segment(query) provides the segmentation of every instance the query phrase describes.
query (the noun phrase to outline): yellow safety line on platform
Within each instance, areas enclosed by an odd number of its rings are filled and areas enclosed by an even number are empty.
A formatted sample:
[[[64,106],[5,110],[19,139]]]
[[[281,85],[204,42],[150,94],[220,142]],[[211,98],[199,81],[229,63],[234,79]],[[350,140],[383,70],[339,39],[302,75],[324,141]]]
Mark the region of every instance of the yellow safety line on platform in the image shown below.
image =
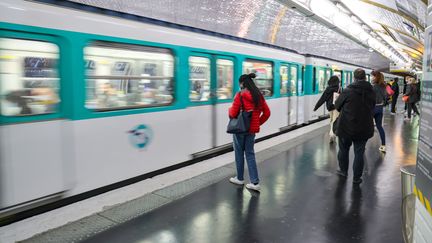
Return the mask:
[[[432,215],[432,211],[431,206],[429,200],[425,198],[425,205],[428,212]]]
[[[419,190],[418,191],[418,197],[422,204],[425,205],[425,204],[422,192]]]

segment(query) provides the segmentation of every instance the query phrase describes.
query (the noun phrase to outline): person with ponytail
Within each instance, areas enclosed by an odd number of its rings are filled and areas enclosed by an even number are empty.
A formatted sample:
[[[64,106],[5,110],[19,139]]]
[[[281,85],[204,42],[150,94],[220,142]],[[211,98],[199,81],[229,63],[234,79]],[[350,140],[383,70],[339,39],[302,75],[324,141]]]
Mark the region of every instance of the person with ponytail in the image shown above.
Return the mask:
[[[263,96],[253,80],[257,76],[253,73],[249,74],[240,75],[239,82],[241,91],[236,94],[232,105],[229,109],[229,118],[236,118],[242,108],[242,101],[243,103],[243,109],[247,111],[252,111],[252,116],[251,118],[249,132],[244,134],[233,134],[233,143],[235,154],[236,167],[238,176],[230,178],[230,182],[239,185],[244,185],[244,158],[246,157],[250,180],[250,183],[246,184],[246,188],[258,191],[260,190],[259,179],[255,156],[254,148],[255,134],[260,131],[260,126],[266,122],[270,116],[270,110]]]

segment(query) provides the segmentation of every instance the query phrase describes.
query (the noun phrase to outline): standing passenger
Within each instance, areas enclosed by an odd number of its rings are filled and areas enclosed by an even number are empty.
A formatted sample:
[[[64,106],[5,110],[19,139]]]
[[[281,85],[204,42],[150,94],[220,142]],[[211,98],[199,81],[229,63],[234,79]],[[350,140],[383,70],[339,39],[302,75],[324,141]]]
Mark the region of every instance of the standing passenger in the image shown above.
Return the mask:
[[[374,110],[374,115],[375,123],[379,133],[381,141],[381,145],[379,148],[380,151],[385,153],[386,151],[386,147],[385,134],[384,130],[382,126],[383,114],[383,109],[385,102],[386,104],[387,97],[386,84],[384,81],[384,77],[382,73],[376,70],[372,71],[372,77],[373,89],[375,93],[375,98],[376,96],[375,102],[376,102]]]
[[[396,107],[397,101],[400,91],[399,92],[398,78],[395,78],[393,82],[392,84],[391,82],[391,87],[394,92],[393,96],[392,94],[391,110],[391,114],[394,115],[396,114]]]
[[[249,132],[244,134],[234,134],[233,136],[237,176],[230,178],[230,182],[240,185],[244,185],[244,158],[246,155],[247,164],[249,172],[250,182],[246,186],[246,188],[258,191],[260,190],[258,172],[255,158],[254,143],[255,134],[260,131],[260,126],[267,121],[270,116],[270,110],[263,96],[255,84],[253,80],[256,76],[254,73],[241,75],[239,80],[241,92],[237,93],[235,97],[232,105],[229,111],[229,118],[236,118],[239,114],[242,104],[241,106],[240,95],[243,102],[243,109],[247,111],[253,111],[250,123]]]
[[[353,173],[354,171],[353,183],[358,184],[362,182],[361,176],[362,177],[364,165],[364,153],[367,140],[372,137],[374,133],[373,120],[373,112],[375,105],[375,94],[373,91],[372,85],[366,81],[366,75],[364,70],[359,68],[354,71],[354,76],[355,82],[350,85],[341,93],[340,97],[336,100],[335,107],[340,113],[340,116],[337,122],[337,126],[336,133],[339,139],[339,150],[338,155],[339,167],[338,174],[347,178],[349,163],[349,151],[352,144],[354,143],[354,156]]]
[[[406,120],[410,120],[411,118],[411,113],[413,109],[417,115],[421,115],[420,114],[417,108],[416,103],[420,100],[418,86],[416,83],[416,81],[414,78],[410,77],[408,80],[406,92],[406,94],[404,94],[409,96],[409,98],[407,103],[408,107],[408,115],[406,119]]]
[[[334,93],[339,93],[340,91],[340,82],[338,77],[336,76],[332,76],[328,81],[328,85],[321,97],[318,101],[314,109],[315,112],[325,101],[326,103],[326,107],[329,112],[330,116],[330,130],[329,134],[330,136],[330,140],[329,142],[331,143],[336,141],[336,136],[333,131],[333,124],[338,115],[338,111],[336,110],[335,109],[333,98]]]

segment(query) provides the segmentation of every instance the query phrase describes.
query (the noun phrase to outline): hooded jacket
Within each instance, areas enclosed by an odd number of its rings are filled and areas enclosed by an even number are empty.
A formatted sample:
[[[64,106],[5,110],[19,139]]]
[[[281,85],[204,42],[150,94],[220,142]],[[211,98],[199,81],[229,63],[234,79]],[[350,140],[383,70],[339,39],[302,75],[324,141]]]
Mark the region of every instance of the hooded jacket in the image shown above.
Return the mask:
[[[333,93],[339,91],[339,83],[338,81],[334,82],[330,82],[329,80],[328,86],[316,104],[314,110],[315,111],[325,102],[326,102],[326,106],[328,111],[331,111],[335,109],[333,102]]]
[[[344,90],[336,101],[335,108],[340,112],[340,114],[336,128],[336,134],[341,137],[350,138],[353,140],[366,140],[372,137],[374,133],[373,112],[375,105],[375,101],[376,97],[371,84],[366,81],[356,81],[350,85]]]

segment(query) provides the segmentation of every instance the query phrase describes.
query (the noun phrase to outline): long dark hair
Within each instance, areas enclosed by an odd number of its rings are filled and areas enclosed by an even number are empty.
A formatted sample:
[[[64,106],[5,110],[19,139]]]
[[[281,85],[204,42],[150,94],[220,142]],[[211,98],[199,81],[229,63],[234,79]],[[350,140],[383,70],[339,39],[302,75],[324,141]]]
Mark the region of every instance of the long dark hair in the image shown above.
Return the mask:
[[[261,92],[255,84],[253,80],[256,76],[256,74],[255,73],[251,73],[249,74],[244,74],[240,76],[239,81],[240,84],[243,84],[243,87],[249,90],[252,96],[255,106],[259,106],[261,102],[262,96]]]
[[[370,73],[375,77],[375,79],[374,83],[379,85],[383,87],[386,87],[386,84],[384,79],[384,75],[380,72],[376,70],[374,70]]]

